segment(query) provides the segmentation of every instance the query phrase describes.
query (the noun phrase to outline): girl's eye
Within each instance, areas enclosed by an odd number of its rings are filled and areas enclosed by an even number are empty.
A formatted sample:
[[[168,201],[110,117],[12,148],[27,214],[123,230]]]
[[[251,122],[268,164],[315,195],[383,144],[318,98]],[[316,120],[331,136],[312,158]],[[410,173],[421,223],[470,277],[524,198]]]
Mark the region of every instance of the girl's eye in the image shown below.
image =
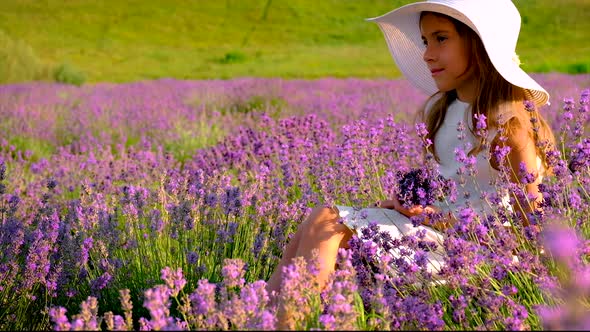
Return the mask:
[[[427,46],[428,44],[427,40],[425,39],[422,40],[424,46]]]
[[[437,36],[437,41],[440,43],[444,42],[447,38],[443,36]]]

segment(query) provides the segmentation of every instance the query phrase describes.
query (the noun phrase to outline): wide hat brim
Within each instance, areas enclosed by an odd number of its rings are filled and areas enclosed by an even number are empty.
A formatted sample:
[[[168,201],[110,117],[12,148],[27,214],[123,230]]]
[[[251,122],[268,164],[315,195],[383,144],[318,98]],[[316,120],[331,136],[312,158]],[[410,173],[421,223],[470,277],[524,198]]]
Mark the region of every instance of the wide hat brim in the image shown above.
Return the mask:
[[[438,90],[427,65],[423,59],[424,47],[419,26],[420,13],[424,11],[438,12],[454,18],[465,24],[475,31],[481,39],[491,61],[496,70],[509,82],[526,90],[528,94],[527,98],[533,100],[539,107],[549,103],[549,95],[546,90],[524,71],[520,67],[519,61],[515,57],[514,48],[509,55],[501,40],[484,30],[480,31],[477,26],[464,12],[469,11],[464,8],[459,8],[461,1],[440,1],[438,2],[419,2],[406,5],[392,11],[381,16],[367,19],[369,21],[377,23],[383,33],[390,52],[396,64],[404,76],[417,87],[429,95],[435,94]]]

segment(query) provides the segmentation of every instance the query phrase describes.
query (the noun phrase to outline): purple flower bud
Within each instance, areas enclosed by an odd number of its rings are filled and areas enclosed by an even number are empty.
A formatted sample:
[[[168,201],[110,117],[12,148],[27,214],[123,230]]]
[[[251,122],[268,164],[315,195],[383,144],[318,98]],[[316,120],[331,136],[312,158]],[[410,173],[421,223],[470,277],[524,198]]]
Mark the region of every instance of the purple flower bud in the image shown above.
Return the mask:
[[[422,205],[424,206],[431,205],[436,201],[441,199],[449,193],[448,181],[438,174],[438,175],[429,174],[429,172],[422,168],[414,168],[409,171],[404,173],[400,172],[397,175],[399,179],[398,183],[399,189],[398,200],[399,198],[400,203],[407,207],[414,205]]]

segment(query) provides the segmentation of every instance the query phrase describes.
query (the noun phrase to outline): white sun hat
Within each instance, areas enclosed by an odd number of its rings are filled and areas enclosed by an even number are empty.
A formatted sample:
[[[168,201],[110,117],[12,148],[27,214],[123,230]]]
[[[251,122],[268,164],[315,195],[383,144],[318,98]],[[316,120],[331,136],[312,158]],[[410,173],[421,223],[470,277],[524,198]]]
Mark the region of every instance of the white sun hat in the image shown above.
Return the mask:
[[[501,76],[511,83],[527,90],[530,94],[529,98],[535,101],[539,107],[549,103],[549,93],[520,68],[520,63],[515,51],[521,24],[521,18],[518,10],[510,0],[430,0],[406,5],[378,17],[366,19],[372,22],[376,22],[384,34],[387,44],[397,66],[409,81],[429,95],[436,93],[438,89],[423,58],[424,46],[419,25],[420,13],[426,11],[441,13],[456,19],[468,26],[478,34],[483,43],[491,62]]]

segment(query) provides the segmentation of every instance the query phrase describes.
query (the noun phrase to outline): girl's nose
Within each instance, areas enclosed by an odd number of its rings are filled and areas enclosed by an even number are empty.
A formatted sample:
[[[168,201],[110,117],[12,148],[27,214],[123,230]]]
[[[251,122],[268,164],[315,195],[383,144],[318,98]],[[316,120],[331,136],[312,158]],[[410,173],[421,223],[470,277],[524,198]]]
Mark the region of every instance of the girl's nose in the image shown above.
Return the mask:
[[[423,55],[423,60],[426,62],[432,61],[435,59],[435,55],[433,51],[432,47],[426,46],[425,47]]]

